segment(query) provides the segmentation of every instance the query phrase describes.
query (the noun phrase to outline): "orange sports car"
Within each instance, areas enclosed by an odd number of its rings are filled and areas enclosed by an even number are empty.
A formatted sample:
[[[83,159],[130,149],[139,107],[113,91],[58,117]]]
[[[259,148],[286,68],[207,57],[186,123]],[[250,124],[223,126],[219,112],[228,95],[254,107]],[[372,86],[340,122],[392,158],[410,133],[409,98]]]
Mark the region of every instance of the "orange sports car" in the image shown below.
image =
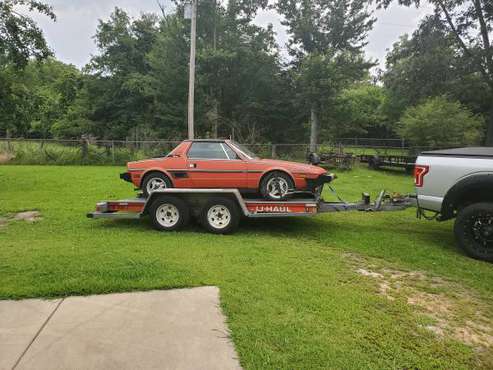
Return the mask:
[[[213,188],[234,188],[244,192],[260,193],[265,199],[274,200],[281,200],[298,191],[308,191],[316,194],[323,184],[333,180],[333,175],[329,175],[325,169],[313,165],[277,160],[261,159],[245,147],[233,141],[227,140],[186,140],[181,143],[169,154],[165,157],[127,163],[128,172],[121,175],[122,179],[132,183],[138,188],[142,190],[145,196],[158,189],[173,187],[182,188],[208,189]]]

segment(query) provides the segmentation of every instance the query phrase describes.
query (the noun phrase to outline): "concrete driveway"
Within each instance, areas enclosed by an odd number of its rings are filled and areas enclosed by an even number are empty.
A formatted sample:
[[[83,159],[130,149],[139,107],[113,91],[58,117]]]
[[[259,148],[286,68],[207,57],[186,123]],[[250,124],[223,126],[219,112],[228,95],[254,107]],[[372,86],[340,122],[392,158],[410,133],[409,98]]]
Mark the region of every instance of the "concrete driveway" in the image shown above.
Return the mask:
[[[70,298],[51,300],[0,301],[0,369],[241,369],[236,353],[228,335],[228,330],[219,306],[219,290],[215,286],[191,289],[145,292]]]

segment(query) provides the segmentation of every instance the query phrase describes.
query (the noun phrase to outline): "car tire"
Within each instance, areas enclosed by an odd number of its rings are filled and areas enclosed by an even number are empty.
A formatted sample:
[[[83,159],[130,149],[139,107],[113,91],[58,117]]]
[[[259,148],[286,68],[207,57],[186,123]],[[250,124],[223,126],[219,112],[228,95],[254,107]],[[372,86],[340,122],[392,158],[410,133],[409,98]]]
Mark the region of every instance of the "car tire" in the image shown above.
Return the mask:
[[[169,196],[161,196],[154,200],[150,207],[148,212],[154,228],[160,231],[175,231],[184,227],[189,223],[190,217],[190,211],[188,206],[185,201],[177,197]]]
[[[160,189],[157,185],[161,184],[161,189],[170,188],[173,188],[172,184],[170,180],[167,176],[162,173],[157,172],[153,172],[146,175],[143,180],[141,184],[141,188],[143,195],[147,198],[154,188],[154,190]]]
[[[200,222],[209,232],[217,234],[231,234],[238,228],[240,220],[240,211],[236,201],[226,198],[219,197],[217,198],[213,198],[208,201],[202,209],[200,216]]]
[[[294,183],[290,176],[283,172],[279,171],[275,171],[270,173],[262,179],[259,190],[261,194],[265,199],[270,200],[277,201],[286,199],[288,196],[288,192],[294,190]],[[278,195],[273,195],[275,191]],[[275,189],[277,186],[277,190]]]
[[[489,203],[485,202],[472,204],[460,210],[455,221],[454,230],[455,236],[458,244],[465,252],[469,256],[476,259],[493,262],[493,203]]]

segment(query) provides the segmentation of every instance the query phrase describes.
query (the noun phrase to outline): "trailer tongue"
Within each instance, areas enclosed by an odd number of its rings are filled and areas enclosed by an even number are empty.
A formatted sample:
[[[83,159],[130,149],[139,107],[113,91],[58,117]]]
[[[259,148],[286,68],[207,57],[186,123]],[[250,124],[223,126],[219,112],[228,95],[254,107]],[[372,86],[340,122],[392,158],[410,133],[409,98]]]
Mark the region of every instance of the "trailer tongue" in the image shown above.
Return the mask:
[[[318,195],[285,201],[268,201],[261,199],[250,199],[243,197],[237,189],[163,189],[154,192],[147,198],[140,198],[129,200],[108,201],[97,204],[96,211],[88,214],[88,218],[129,219],[138,219],[148,215],[156,229],[169,231],[176,230],[186,225],[192,215],[198,217],[203,225],[210,231],[214,233],[224,234],[233,232],[238,226],[241,216],[252,218],[261,218],[314,216],[321,213],[352,211],[376,212],[387,211],[399,211],[415,205],[414,197],[408,196],[403,196],[382,191],[375,202],[371,202],[368,194],[363,194],[362,201],[355,203],[348,203],[343,201],[333,202],[325,202]]]

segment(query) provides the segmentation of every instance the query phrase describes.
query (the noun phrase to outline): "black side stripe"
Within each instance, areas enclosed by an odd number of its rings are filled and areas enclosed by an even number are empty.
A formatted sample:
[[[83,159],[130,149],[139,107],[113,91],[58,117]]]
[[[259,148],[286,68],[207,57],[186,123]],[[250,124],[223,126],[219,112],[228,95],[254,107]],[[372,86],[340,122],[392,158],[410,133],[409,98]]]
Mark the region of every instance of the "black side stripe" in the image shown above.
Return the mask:
[[[210,170],[190,169],[182,170],[168,170],[171,174],[178,173],[186,173],[190,172],[205,173],[263,173],[263,171],[258,171],[238,170]]]

